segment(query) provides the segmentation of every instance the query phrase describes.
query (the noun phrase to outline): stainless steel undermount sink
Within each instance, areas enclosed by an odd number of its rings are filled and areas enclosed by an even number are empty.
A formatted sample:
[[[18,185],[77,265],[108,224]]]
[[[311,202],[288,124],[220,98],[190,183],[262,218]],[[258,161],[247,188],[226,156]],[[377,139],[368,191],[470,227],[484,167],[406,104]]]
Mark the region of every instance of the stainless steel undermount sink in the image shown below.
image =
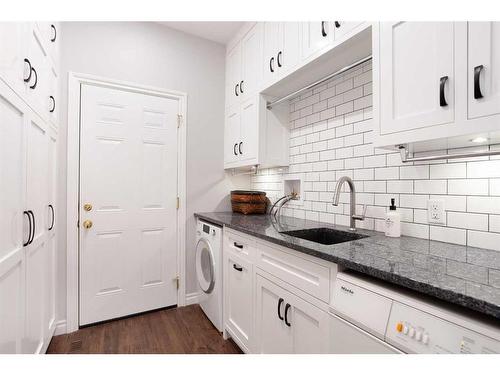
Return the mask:
[[[280,233],[318,243],[325,245],[331,245],[360,239],[368,237],[368,236],[360,234],[337,230],[329,228],[312,228],[310,229],[288,231],[280,232]]]

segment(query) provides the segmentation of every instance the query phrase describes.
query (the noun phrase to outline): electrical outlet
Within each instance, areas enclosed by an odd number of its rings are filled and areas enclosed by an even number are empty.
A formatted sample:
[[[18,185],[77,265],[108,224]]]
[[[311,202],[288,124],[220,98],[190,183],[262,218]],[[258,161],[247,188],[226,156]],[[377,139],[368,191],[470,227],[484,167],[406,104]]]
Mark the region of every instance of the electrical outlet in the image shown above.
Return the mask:
[[[430,223],[445,224],[446,222],[445,216],[446,214],[444,201],[442,200],[437,199],[433,200],[428,200],[428,222]]]

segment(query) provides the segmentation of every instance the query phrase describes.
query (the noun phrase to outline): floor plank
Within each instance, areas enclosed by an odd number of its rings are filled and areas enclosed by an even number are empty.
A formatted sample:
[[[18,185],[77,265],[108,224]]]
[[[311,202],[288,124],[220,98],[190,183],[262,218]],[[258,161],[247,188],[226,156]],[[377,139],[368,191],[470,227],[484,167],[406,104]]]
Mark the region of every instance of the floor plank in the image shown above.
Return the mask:
[[[53,337],[46,354],[186,354],[231,354],[242,353],[238,346],[231,340],[224,340],[221,335],[204,314],[198,304],[184,307],[165,309],[86,327],[70,334]]]

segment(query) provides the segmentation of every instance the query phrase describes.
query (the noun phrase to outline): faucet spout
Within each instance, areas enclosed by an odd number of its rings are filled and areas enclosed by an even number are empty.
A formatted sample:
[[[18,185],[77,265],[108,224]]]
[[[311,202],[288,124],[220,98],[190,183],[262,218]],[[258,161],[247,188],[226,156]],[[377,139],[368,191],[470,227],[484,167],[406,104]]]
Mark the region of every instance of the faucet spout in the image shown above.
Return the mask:
[[[350,190],[350,229],[355,232],[356,228],[356,220],[364,220],[365,217],[366,205],[364,209],[363,215],[356,215],[356,204],[355,187],[354,183],[351,178],[347,176],[343,176],[337,182],[333,199],[333,205],[338,207],[341,190],[344,183],[348,183]]]

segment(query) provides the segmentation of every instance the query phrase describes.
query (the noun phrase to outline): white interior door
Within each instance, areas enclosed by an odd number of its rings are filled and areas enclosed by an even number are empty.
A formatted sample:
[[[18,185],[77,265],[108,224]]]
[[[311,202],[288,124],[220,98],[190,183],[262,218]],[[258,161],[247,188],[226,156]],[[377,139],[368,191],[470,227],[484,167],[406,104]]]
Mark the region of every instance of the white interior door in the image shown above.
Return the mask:
[[[180,103],[177,99],[160,97],[82,84],[81,95],[80,205],[80,325],[88,324],[153,309],[177,304],[176,276],[177,272],[177,212],[176,208],[177,186],[177,118]],[[83,208],[88,204],[93,207],[88,211]],[[85,223],[92,223],[91,228],[85,228]]]

